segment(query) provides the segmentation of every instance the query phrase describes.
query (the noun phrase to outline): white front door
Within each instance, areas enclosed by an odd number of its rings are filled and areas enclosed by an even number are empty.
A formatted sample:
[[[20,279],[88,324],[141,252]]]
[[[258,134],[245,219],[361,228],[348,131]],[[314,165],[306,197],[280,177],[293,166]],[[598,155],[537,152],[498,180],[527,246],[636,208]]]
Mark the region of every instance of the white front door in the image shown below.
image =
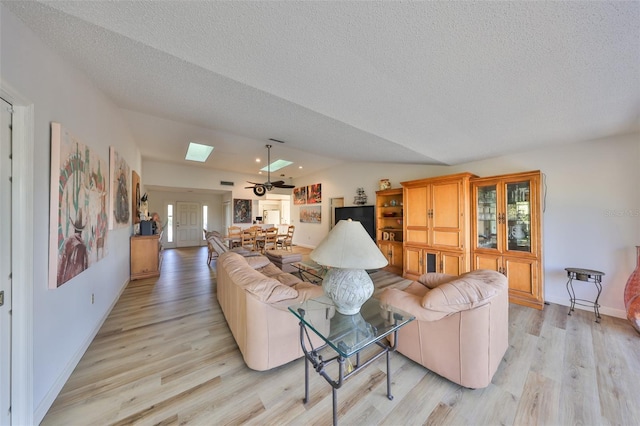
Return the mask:
[[[202,229],[201,206],[199,203],[185,202],[177,202],[177,209],[176,232],[177,234],[176,247],[183,247],[200,246],[202,242],[203,228]]]
[[[0,98],[1,117],[0,132],[0,425],[11,425],[11,343],[12,339],[11,334],[12,327],[11,320],[12,290],[11,265],[11,204],[12,200],[11,191],[11,131],[12,110],[11,105]]]

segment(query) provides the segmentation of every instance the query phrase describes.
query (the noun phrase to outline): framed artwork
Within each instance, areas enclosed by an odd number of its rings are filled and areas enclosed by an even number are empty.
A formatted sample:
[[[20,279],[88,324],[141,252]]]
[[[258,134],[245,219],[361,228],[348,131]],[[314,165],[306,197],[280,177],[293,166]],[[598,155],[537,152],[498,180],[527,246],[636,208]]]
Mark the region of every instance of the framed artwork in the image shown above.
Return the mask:
[[[233,223],[252,223],[252,201],[247,199],[233,199]]]
[[[294,205],[302,205],[306,204],[307,195],[306,197],[307,189],[307,187],[296,187],[298,188],[294,188],[293,192],[294,200]]]
[[[110,148],[110,197],[111,205],[109,217],[109,229],[120,228],[129,226],[132,205],[130,199],[130,169],[124,158],[122,158],[112,145]]]
[[[316,183],[318,184],[314,184],[307,187],[307,204],[317,204],[321,203],[322,198],[321,183]]]
[[[311,206],[309,207],[300,207],[300,217],[299,219],[301,223],[317,223],[317,224],[321,223],[321,206]]]
[[[132,207],[133,223],[136,224],[140,222],[140,206],[141,200],[140,179],[139,175],[134,171],[132,171],[132,179],[131,184],[132,192],[131,190],[132,198]]]
[[[108,163],[59,124],[52,121],[51,128],[51,177],[49,271],[49,288],[55,289],[81,273],[106,256],[108,229],[109,192]]]

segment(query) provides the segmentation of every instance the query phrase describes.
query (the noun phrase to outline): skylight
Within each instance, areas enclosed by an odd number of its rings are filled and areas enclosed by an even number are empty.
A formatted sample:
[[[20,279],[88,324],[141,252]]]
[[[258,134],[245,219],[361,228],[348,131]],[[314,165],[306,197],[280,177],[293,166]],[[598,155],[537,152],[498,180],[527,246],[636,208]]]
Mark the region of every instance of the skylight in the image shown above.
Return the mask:
[[[293,162],[285,160],[279,159],[268,165],[259,170],[267,172],[270,168],[271,173],[272,172],[293,164]]]
[[[213,151],[214,147],[206,145],[190,142],[188,150],[185,159],[187,160],[201,162],[205,162],[211,153]]]

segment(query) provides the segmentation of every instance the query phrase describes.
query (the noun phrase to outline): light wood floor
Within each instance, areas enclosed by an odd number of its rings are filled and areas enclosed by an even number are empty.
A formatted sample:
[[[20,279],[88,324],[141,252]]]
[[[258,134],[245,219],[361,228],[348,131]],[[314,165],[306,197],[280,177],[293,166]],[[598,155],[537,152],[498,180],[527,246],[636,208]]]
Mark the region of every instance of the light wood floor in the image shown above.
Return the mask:
[[[207,249],[165,250],[161,278],[131,281],[44,419],[41,425],[175,425],[182,424],[205,425],[240,424],[263,425],[327,425],[331,423],[331,387],[311,370],[311,400],[306,406],[302,402],[304,387],[304,362],[299,360],[267,372],[252,371],[245,366],[216,300],[215,267],[206,265]],[[396,353],[391,358],[393,401],[386,399],[386,379],[384,357],[354,376],[338,391],[339,421],[341,425],[525,425],[640,425],[640,337],[625,320],[604,316],[600,324],[595,323],[593,313],[580,310],[568,317],[566,306],[548,305],[543,312],[513,305],[510,309],[510,346],[491,385],[484,389],[470,390],[451,383]]]

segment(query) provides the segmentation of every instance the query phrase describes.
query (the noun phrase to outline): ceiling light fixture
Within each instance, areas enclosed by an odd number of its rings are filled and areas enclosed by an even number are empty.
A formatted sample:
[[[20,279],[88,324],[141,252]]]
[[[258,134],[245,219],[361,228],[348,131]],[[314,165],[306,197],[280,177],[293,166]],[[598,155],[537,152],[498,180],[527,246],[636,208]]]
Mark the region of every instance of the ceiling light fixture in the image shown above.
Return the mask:
[[[185,158],[185,160],[200,162],[205,162],[211,153],[214,149],[214,147],[206,145],[190,142]]]

